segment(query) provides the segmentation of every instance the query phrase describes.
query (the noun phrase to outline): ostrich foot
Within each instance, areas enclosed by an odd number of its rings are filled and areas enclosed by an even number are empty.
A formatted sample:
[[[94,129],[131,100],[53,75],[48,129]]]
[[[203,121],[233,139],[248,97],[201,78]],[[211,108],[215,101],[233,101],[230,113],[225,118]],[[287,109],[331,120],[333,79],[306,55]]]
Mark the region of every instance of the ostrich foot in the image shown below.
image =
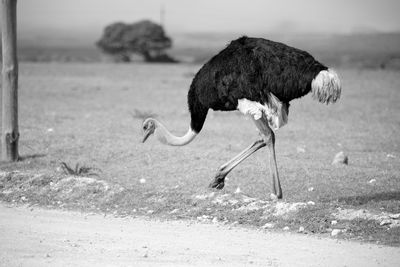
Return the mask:
[[[214,179],[209,185],[210,188],[214,188],[219,190],[223,189],[224,185],[225,174],[224,176],[218,175],[214,178]]]
[[[283,196],[282,191],[278,191],[280,192],[274,192],[270,194],[270,198],[272,201],[276,201],[283,198]]]
[[[224,185],[224,181],[221,181],[216,180],[212,181],[209,185],[210,188],[214,188],[219,190],[223,189]]]

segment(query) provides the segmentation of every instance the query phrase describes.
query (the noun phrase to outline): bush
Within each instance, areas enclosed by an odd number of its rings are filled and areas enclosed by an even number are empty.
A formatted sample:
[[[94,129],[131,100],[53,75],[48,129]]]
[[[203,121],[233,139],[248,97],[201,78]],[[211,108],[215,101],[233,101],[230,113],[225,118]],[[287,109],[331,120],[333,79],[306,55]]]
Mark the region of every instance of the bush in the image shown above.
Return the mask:
[[[131,61],[131,54],[134,53],[143,56],[144,60],[148,62],[175,62],[177,61],[168,56],[164,51],[172,46],[172,41],[165,33],[163,27],[148,20],[144,20],[139,22],[131,24],[125,24],[120,22],[109,25],[105,28],[102,37],[96,44],[104,53],[111,55],[116,62],[127,62]]]

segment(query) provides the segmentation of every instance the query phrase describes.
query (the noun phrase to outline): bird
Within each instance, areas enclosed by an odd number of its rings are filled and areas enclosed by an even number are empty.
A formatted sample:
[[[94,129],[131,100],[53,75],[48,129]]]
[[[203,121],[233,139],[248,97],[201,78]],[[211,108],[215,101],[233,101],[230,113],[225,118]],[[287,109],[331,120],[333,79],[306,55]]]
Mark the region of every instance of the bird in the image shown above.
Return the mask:
[[[277,166],[275,150],[275,131],[287,124],[290,102],[311,93],[314,99],[322,103],[330,104],[336,102],[340,97],[342,88],[340,78],[334,69],[326,67],[307,52],[282,43],[260,38],[243,36],[232,41],[222,50],[203,65],[193,78],[188,93],[188,108],[190,115],[190,123],[188,131],[182,136],[174,136],[159,120],[149,117],[142,122],[143,144],[153,133],[161,143],[174,146],[183,146],[192,142],[202,129],[209,109],[216,111],[239,111],[253,120],[259,132],[261,137],[236,156],[218,168],[217,172],[209,186],[216,189],[222,189],[225,184],[225,177],[240,163],[259,149],[267,146],[269,153],[269,167],[272,179],[272,191],[270,196],[275,199],[281,199],[283,196]]]

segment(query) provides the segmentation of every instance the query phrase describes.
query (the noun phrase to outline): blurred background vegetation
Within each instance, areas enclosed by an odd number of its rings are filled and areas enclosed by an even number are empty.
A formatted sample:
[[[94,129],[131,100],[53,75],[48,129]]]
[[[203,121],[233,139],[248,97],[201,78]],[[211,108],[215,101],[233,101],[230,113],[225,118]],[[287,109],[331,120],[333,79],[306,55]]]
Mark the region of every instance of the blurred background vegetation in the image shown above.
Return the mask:
[[[395,69],[400,69],[400,33],[368,33],[346,34],[301,34],[288,36],[283,34],[275,33],[270,34],[262,34],[256,36],[278,41],[280,41],[307,51],[314,55],[318,60],[328,65],[337,67]],[[96,62],[107,61],[102,53],[95,44],[95,39],[92,44],[79,43],[75,44],[65,43],[64,40],[55,38],[50,42],[43,43],[38,40],[26,40],[22,39],[19,43],[19,57],[21,61],[38,62]],[[229,33],[181,33],[170,36],[173,46],[167,50],[169,56],[184,63],[191,63],[200,64],[205,62],[216,53],[224,48],[231,40],[239,37],[239,34]],[[132,61],[142,61],[142,58],[136,58],[132,55]],[[162,53],[170,46],[160,49]]]
[[[182,1],[168,0],[116,0],[112,1],[100,0],[36,0],[20,2],[18,8],[18,39],[20,60],[26,62],[174,62],[202,64],[223,48],[232,40],[244,35],[269,39],[282,42],[309,52],[326,65],[338,67],[377,69],[400,69],[400,18],[398,14],[400,2],[396,0],[338,0],[334,2],[323,0],[296,1],[292,0],[252,0],[251,2],[240,0],[205,0],[201,1],[189,0]]]

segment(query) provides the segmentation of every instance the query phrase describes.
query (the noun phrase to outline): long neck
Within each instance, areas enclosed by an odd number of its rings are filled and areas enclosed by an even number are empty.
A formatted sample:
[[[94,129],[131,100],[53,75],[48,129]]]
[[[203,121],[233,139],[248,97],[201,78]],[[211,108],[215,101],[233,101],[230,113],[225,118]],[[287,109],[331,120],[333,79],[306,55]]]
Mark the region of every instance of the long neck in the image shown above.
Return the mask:
[[[183,146],[189,143],[196,137],[197,133],[190,128],[188,130],[185,135],[184,135],[180,137],[174,135],[170,132],[168,130],[163,124],[158,121],[157,122],[156,135],[158,139],[161,143],[173,146]]]

